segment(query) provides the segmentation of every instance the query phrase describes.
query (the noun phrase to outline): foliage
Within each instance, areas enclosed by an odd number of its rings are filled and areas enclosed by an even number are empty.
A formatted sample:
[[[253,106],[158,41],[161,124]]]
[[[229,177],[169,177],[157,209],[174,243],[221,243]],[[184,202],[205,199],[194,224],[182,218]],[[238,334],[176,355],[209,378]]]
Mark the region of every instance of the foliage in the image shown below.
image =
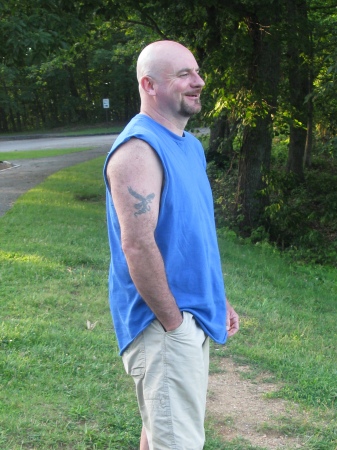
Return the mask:
[[[105,117],[109,120],[127,120],[138,110],[138,93],[134,75],[134,56],[136,52],[133,46],[137,38],[137,31],[131,37],[125,30],[121,30],[116,16],[116,25],[102,13],[98,13],[103,7],[102,2],[75,2],[71,5],[63,2],[43,2],[35,1],[13,6],[11,1],[7,0],[4,5],[1,17],[0,28],[4,36],[12,36],[6,40],[2,50],[0,77],[4,89],[0,98],[0,131],[16,131],[42,128],[82,122],[87,123],[101,122]],[[103,111],[102,98],[110,98],[110,111]]]
[[[334,231],[315,218],[315,199],[306,192],[312,189],[320,195],[306,175],[319,148],[326,147],[332,156],[336,155],[337,110],[336,93],[336,69],[337,17],[333,0],[299,0],[237,0],[229,2],[200,0],[172,2],[165,0],[106,0],[73,2],[41,0],[22,1],[6,0],[0,4],[0,132],[14,132],[54,127],[65,124],[112,122],[124,122],[139,111],[139,96],[135,73],[136,57],[145,45],[157,39],[175,39],[187,45],[195,54],[206,82],[203,97],[203,113],[191,121],[190,126],[208,125],[212,128],[209,157],[216,180],[216,210],[225,209],[226,222],[244,237],[254,233],[255,240],[263,227],[273,240],[289,249],[307,248],[312,252],[328,246],[330,235],[331,249],[324,252],[330,264],[334,254]],[[282,153],[283,166],[271,167],[275,134],[285,135],[287,145]],[[300,210],[290,197],[288,182],[295,173],[295,183],[290,190],[301,203]],[[306,231],[303,236],[287,228],[300,220]],[[102,98],[110,98],[109,111],[102,108]],[[317,261],[324,262],[323,250]]]
[[[235,215],[237,210],[236,205],[236,193],[235,189],[237,185],[237,169],[223,170],[218,169],[215,164],[211,162],[208,164],[207,171],[212,187],[214,203],[216,223],[218,228],[222,228],[227,227],[238,232],[238,228],[237,223],[241,219]]]
[[[270,174],[268,180],[268,187],[271,200],[270,206],[266,207],[266,218],[269,225],[268,229],[271,241],[276,243],[279,247],[291,252],[294,257],[321,264],[337,265],[337,193],[335,189],[337,182],[337,176],[336,165],[330,160],[316,158],[313,162],[312,169],[305,171],[305,178],[303,183],[297,184],[293,177],[275,172]]]
[[[311,168],[305,171],[305,180],[300,184],[295,176],[282,171],[282,165],[284,161],[284,152],[278,143],[273,150],[276,156],[273,163],[272,170],[264,175],[266,187],[260,194],[269,197],[270,201],[258,225],[251,230],[249,240],[254,243],[261,242],[269,242],[277,246],[281,250],[291,254],[294,259],[315,263],[337,266],[337,193],[335,188],[337,184],[337,169],[335,161],[327,151],[315,157]],[[240,214],[234,215],[237,211],[236,204],[237,167],[233,166],[227,171],[217,169],[215,165],[211,163],[208,169],[213,189],[216,215],[218,226],[223,227],[228,227],[239,235]]]
[[[239,155],[231,152],[232,135],[217,136],[215,132],[210,146],[210,162],[217,165],[220,172],[227,169],[225,162],[231,159],[233,168],[239,167],[229,173],[223,172],[224,179],[217,186],[216,191],[223,189],[216,197],[216,208],[219,209],[219,202],[225,210],[226,223],[243,236],[253,233],[261,226],[266,230],[262,235],[268,235],[269,226],[263,213],[271,200],[268,196],[271,191],[266,183],[271,181],[269,171],[272,158],[272,143],[276,133],[286,134],[287,145],[282,155],[283,165],[277,165],[277,175],[285,178],[295,176],[297,186],[300,191],[304,180],[304,169],[309,169],[318,146],[328,144],[333,154],[335,141],[336,94],[335,69],[336,16],[333,4],[328,1],[318,6],[316,2],[308,1],[258,3],[252,2],[236,2],[236,7],[232,7],[229,22],[229,28],[223,28],[224,35],[232,38],[226,49],[220,45],[210,53],[209,62],[217,55],[226,55],[222,62],[218,56],[218,67],[212,65],[207,80],[212,91],[210,95],[216,105],[210,111],[211,127],[221,129],[214,117],[223,117],[223,121],[229,122],[242,140]],[[315,233],[308,233],[307,237],[295,246],[308,246]],[[333,249],[327,253],[329,264],[334,253]],[[237,26],[229,32],[233,16]],[[234,188],[228,192],[228,183]],[[310,215],[309,204],[305,214]],[[276,209],[272,203],[269,210]],[[218,145],[218,154],[213,148]],[[221,11],[217,20],[221,22]],[[232,161],[236,155],[238,161]],[[319,261],[324,260],[323,253]]]

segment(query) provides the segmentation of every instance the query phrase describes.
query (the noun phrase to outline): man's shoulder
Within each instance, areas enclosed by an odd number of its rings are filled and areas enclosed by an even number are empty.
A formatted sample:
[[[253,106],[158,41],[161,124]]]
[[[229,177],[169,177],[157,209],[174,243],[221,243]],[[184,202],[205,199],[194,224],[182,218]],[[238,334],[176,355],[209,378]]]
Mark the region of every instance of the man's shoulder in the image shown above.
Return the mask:
[[[146,141],[141,138],[132,136],[118,147],[117,151],[123,151],[133,153],[131,152],[147,151],[151,149],[152,151],[152,148],[150,144]]]
[[[144,141],[155,138],[160,132],[161,127],[160,124],[153,120],[151,118],[141,114],[137,114],[133,119],[132,118],[118,137],[116,141],[116,146],[133,138]]]
[[[110,156],[108,164],[109,167],[116,166],[126,169],[131,165],[138,164],[144,164],[149,163],[155,158],[156,153],[151,145],[145,141],[139,138],[131,137],[130,139],[124,142],[116,148],[114,152]]]

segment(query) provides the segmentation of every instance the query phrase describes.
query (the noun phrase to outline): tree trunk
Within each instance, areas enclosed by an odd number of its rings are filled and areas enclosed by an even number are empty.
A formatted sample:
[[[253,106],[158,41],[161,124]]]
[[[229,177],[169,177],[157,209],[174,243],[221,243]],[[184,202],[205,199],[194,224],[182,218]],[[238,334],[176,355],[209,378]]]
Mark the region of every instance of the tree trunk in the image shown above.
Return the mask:
[[[304,159],[304,155],[306,139],[306,132],[305,128],[292,124],[290,127],[289,144],[289,148],[287,166],[287,171],[295,174],[301,180],[303,180],[304,174],[303,169]]]
[[[86,90],[87,98],[90,103],[92,103],[92,92],[90,83],[89,70],[88,65],[87,56],[85,56],[85,63],[84,68],[85,66],[84,73],[84,81]]]
[[[312,154],[313,138],[313,107],[312,100],[310,97],[308,107],[308,120],[307,125],[306,140],[305,147],[304,164],[306,168],[310,168],[312,162],[311,158]]]
[[[263,211],[269,200],[266,195],[261,195],[261,191],[265,186],[264,173],[270,169],[270,163],[272,143],[272,115],[275,111],[277,98],[279,77],[280,45],[277,29],[278,17],[278,6],[276,1],[273,8],[273,11],[263,20],[255,16],[249,18],[250,33],[253,41],[253,50],[250,71],[248,78],[251,82],[250,89],[258,100],[258,105],[255,111],[255,119],[254,123],[246,127],[243,134],[243,139],[240,154],[237,206],[237,213],[240,218],[239,225],[242,234],[247,234],[261,222]]]
[[[209,146],[207,152],[207,162],[213,161],[217,167],[223,169],[227,167],[230,163],[233,157],[233,142],[235,138],[237,131],[237,123],[231,124],[228,118],[227,114],[224,113],[217,117],[214,121],[210,129],[210,137]]]
[[[13,110],[12,112],[11,102],[8,90],[5,81],[3,81],[3,85],[4,91],[7,97],[8,105],[9,105],[8,108],[9,119],[12,129],[12,131],[16,132],[17,130],[16,123],[14,117]]]
[[[310,63],[309,61],[310,66],[309,70],[308,89],[309,95],[307,105],[308,103],[308,115],[307,128],[306,139],[304,160],[304,164],[306,168],[311,168],[311,163],[313,140],[313,109],[314,111],[312,95],[313,91],[313,81],[314,77],[312,68],[313,66],[313,51],[312,36],[310,36]]]
[[[263,179],[263,172],[269,170],[272,141],[271,137],[272,125],[271,115],[264,118],[259,118],[255,127],[246,127],[244,131],[243,140],[240,153],[238,194],[238,211],[239,215],[241,205],[243,216],[239,224],[242,234],[249,235],[251,230],[259,224],[264,209],[268,204],[269,198],[265,195],[261,195],[261,192],[265,186]]]
[[[35,100],[36,108],[38,112],[38,115],[36,115],[36,126],[37,128],[40,124],[40,119],[44,127],[46,124],[46,119],[45,114],[43,108],[41,104],[37,93],[35,93]]]
[[[305,0],[287,0],[289,30],[288,35],[289,83],[289,93],[291,116],[289,150],[288,154],[287,171],[292,172],[301,180],[303,179],[304,157],[307,136],[306,129],[308,121],[308,112],[305,100],[309,92],[308,85],[308,69],[306,59],[309,53],[309,40],[307,14],[307,6]]]
[[[69,82],[69,87],[71,94],[71,95],[75,100],[76,98],[75,104],[75,108],[74,108],[76,113],[80,119],[86,121],[87,119],[87,111],[81,108],[82,107],[78,108],[78,107],[80,103],[80,96],[77,89],[74,76],[73,71],[71,67],[67,67],[67,70],[69,77],[68,76]],[[70,122],[71,121],[71,117],[69,117]]]
[[[0,108],[0,132],[7,132],[9,131],[7,119],[6,114],[3,108],[1,106]]]
[[[22,131],[21,118],[20,113],[18,112],[16,112],[16,117],[17,129],[18,131]]]

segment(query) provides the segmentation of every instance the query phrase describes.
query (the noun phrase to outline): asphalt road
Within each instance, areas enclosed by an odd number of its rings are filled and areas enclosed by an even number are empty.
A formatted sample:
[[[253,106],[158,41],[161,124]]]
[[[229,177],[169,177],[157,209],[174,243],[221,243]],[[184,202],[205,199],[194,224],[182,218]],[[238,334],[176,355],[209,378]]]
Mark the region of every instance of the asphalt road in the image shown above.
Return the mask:
[[[31,139],[20,139],[0,140],[0,152],[23,151],[30,150],[53,149],[80,147],[95,147],[105,145],[110,148],[116,136],[114,135],[96,135],[94,136],[58,137]]]
[[[107,154],[117,136],[115,135],[105,135],[103,136],[96,136],[73,138],[52,138],[34,139],[11,141],[0,141],[0,151],[28,150],[47,149],[78,147],[91,147],[91,149],[65,155],[34,159],[12,160],[13,167],[6,170],[0,170],[0,217],[6,213],[12,206],[19,196],[31,189],[43,181],[48,176],[66,167],[90,160]]]

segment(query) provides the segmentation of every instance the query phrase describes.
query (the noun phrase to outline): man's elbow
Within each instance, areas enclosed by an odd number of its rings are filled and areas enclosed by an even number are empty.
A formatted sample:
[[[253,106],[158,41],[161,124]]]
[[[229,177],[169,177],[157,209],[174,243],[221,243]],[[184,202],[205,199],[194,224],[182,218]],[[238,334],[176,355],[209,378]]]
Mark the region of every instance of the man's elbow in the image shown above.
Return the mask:
[[[137,257],[142,254],[147,250],[149,249],[150,245],[150,244],[149,240],[140,237],[130,236],[126,237],[124,236],[121,241],[122,249],[122,250],[124,254],[127,259]]]

